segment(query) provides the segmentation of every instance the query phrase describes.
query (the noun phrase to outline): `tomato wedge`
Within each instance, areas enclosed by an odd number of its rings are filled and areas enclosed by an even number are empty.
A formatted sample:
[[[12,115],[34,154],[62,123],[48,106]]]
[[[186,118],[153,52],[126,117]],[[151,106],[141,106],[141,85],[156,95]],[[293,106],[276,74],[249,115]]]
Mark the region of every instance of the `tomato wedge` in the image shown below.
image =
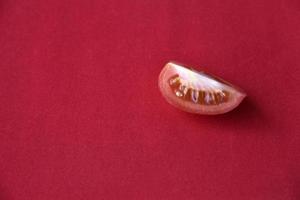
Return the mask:
[[[175,62],[168,62],[162,70],[159,76],[159,87],[162,94],[170,104],[182,110],[187,112],[199,114],[214,115],[229,112],[239,105],[246,96],[246,94],[239,88],[219,78],[204,72],[200,72],[187,68],[182,65]]]

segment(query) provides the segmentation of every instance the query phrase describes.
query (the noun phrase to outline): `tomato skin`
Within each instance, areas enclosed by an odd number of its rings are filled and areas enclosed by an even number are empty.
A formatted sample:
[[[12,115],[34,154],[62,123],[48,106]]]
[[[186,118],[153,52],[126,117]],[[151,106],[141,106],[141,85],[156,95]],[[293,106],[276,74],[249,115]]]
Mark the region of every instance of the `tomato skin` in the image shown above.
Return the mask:
[[[246,95],[242,90],[235,86],[223,80],[216,77],[203,72],[198,72],[194,71],[174,62],[168,62],[162,70],[159,76],[159,87],[162,94],[168,103],[181,110],[191,113],[207,115],[213,115],[225,113],[230,111],[237,107],[242,101],[246,96]],[[204,88],[209,88],[206,94],[210,96],[210,92],[226,90],[230,94],[226,102],[210,104],[201,104],[193,102],[194,101],[185,100],[176,96],[174,92],[170,86],[170,77],[178,76],[182,80],[184,81],[186,85],[193,85],[193,92],[197,87]]]

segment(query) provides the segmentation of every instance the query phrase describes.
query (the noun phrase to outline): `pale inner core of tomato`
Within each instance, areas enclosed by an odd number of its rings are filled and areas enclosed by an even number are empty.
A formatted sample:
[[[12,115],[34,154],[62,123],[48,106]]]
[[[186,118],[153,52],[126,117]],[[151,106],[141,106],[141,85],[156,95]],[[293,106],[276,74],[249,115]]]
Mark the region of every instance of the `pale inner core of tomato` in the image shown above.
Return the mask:
[[[181,99],[186,101],[190,101],[196,104],[207,105],[217,105],[228,102],[230,93],[228,91],[219,89],[211,89],[203,87],[204,86],[200,87],[192,82],[184,79],[177,74],[169,78],[168,82],[171,89],[174,93],[175,96]]]

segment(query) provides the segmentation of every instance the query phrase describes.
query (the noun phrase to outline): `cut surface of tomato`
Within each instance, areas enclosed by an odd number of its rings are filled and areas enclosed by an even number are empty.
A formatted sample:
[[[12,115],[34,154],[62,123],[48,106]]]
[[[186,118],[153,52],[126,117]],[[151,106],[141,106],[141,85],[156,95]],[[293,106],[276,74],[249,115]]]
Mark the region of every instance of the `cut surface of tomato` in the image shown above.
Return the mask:
[[[208,74],[204,72],[200,72],[187,68],[182,65],[175,62],[168,62],[162,70],[159,76],[159,87],[163,96],[172,105],[184,111],[192,113],[212,115],[225,113],[232,110],[239,105],[246,96],[245,92],[230,83],[219,78]]]

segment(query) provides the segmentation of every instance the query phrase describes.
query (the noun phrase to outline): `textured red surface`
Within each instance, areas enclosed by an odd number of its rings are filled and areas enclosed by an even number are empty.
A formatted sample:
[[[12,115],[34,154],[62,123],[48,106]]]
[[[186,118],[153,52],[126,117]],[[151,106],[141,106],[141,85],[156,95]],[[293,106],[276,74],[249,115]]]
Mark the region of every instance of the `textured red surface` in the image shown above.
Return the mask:
[[[5,200],[147,199],[264,200],[300,200],[299,118],[300,6],[299,0],[192,0],[186,1],[172,0],[166,1],[140,0],[113,1],[71,0],[1,0],[0,5],[0,61],[0,199]],[[160,70],[169,59],[193,65],[239,85],[247,91],[249,98],[232,112],[221,116],[197,116],[178,111],[166,103],[158,89],[157,80]]]

